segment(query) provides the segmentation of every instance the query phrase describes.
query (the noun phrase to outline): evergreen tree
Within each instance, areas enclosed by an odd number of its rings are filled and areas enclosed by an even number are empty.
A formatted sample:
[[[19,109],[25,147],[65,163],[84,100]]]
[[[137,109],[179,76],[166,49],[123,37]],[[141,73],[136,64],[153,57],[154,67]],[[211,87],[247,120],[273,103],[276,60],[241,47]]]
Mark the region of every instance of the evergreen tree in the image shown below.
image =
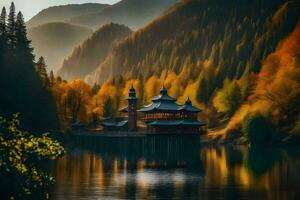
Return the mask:
[[[50,88],[51,86],[52,88],[55,84],[55,77],[52,69],[50,72],[49,79]]]
[[[202,76],[199,81],[198,85],[197,98],[198,102],[202,102],[206,103],[209,99],[209,96],[207,83],[206,79]]]
[[[0,53],[1,51],[0,58],[0,70],[2,70],[4,65],[4,61],[6,53],[7,41],[7,36],[6,23],[6,19],[7,15],[5,7],[3,7],[0,17]]]
[[[103,117],[113,117],[114,115],[114,102],[112,98],[111,100],[110,96],[106,101],[103,107]]]
[[[47,72],[46,68],[46,64],[44,58],[41,56],[38,61],[36,65],[36,70],[38,73],[43,83],[44,87],[49,88],[50,86],[50,82]]]
[[[96,83],[95,83],[92,88],[92,90],[93,94],[97,94],[100,89],[100,85]]]
[[[5,59],[7,52],[7,40],[6,21],[6,10],[4,6],[3,8],[0,17],[0,89],[3,93],[5,90],[3,89],[7,86],[5,86],[4,78],[6,74],[5,69]],[[2,98],[3,103],[5,99],[5,94],[2,94],[1,96]],[[2,109],[0,105],[0,115],[4,114]],[[1,99],[0,102],[1,104]]]
[[[33,49],[30,45],[31,41],[27,39],[27,34],[26,25],[25,25],[23,16],[21,12],[19,12],[17,16],[17,19],[15,23],[15,39],[16,45],[15,43],[17,60],[18,62],[19,60],[20,64],[28,64],[34,67],[34,60]]]
[[[16,15],[15,6],[13,2],[12,2],[10,7],[9,16],[8,14],[7,28],[8,46],[9,50],[10,48],[11,60],[15,60],[14,59],[13,49],[15,49],[16,41],[15,33],[16,27]]]

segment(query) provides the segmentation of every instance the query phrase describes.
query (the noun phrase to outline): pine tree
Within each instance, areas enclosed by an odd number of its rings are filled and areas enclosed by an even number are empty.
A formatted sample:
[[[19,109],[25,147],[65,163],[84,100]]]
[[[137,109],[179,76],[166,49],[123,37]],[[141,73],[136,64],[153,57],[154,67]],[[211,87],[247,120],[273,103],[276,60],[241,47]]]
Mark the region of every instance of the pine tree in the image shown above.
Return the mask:
[[[16,27],[16,17],[15,6],[13,2],[11,4],[9,13],[7,23],[7,32],[8,42],[8,46],[11,52],[10,53],[12,57],[11,58],[13,61],[13,49],[15,49],[16,41],[15,33]]]
[[[0,70],[2,70],[2,68],[4,65],[4,59],[6,54],[7,40],[7,36],[6,23],[6,19],[7,15],[5,7],[3,7],[0,17],[0,53],[1,51],[0,58]]]
[[[44,87],[49,88],[50,86],[50,82],[47,72],[46,68],[46,64],[44,58],[41,56],[38,61],[36,65],[36,70],[38,73],[43,83]]]
[[[49,79],[50,88],[51,86],[52,88],[55,84],[55,77],[52,69],[50,72]]]
[[[207,83],[206,79],[202,76],[199,81],[198,85],[197,98],[198,102],[202,102],[206,103],[209,99],[209,96]]]
[[[28,64],[33,66],[34,68],[34,60],[33,49],[30,45],[31,41],[27,39],[27,32],[23,16],[21,12],[19,12],[17,16],[17,19],[15,23],[15,38],[16,45],[15,43],[16,51],[16,55],[18,59],[17,60],[23,64]]]
[[[5,8],[3,8],[0,17],[0,77],[0,89],[2,93],[0,100],[0,113],[1,115],[10,117],[13,113],[20,113],[20,118],[22,129],[27,130],[33,130],[36,132],[49,130],[58,128],[58,120],[54,103],[53,98],[49,92],[44,88],[40,79],[34,68],[35,67],[33,51],[27,38],[27,32],[22,13],[19,12],[16,19],[14,3],[12,3],[7,21]]]
[[[110,96],[106,101],[103,107],[103,117],[110,117],[114,116],[114,102],[112,98],[111,100]]]

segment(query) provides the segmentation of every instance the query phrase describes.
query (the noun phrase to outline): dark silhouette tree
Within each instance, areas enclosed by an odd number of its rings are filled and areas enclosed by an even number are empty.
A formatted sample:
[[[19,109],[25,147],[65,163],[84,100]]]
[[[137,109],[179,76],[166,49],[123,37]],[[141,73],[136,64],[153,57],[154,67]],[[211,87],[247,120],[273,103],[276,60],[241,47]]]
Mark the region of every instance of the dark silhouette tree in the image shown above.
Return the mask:
[[[5,8],[2,9],[0,20],[0,46],[1,50],[0,61],[0,87],[1,91],[0,106],[0,114],[5,117],[9,117],[15,113],[20,113],[20,117],[21,127],[26,130],[32,130],[38,133],[38,132],[58,128],[58,120],[53,97],[43,86],[43,84],[38,74],[35,70],[35,65],[33,52],[33,48],[31,48],[31,42],[27,37],[27,32],[22,13],[20,11],[16,17],[14,4],[12,2],[7,21]]]
[[[48,76],[46,66],[47,68],[45,61],[43,57],[41,56],[38,61],[36,65],[36,70],[38,73],[43,83],[44,87],[49,88],[50,86],[50,81]]]
[[[50,73],[49,77],[49,81],[50,87],[53,87],[55,84],[55,78],[53,70],[51,70]]]
[[[203,77],[201,77],[198,84],[197,98],[198,102],[208,103],[206,102],[208,101],[210,97],[209,96],[207,82],[205,78]]]
[[[16,41],[15,33],[16,29],[16,15],[15,6],[13,2],[12,1],[10,8],[9,15],[8,13],[7,28],[8,46],[8,47],[10,51],[10,55],[9,55],[11,60],[14,60],[14,56],[13,51],[15,49]]]
[[[7,15],[5,7],[4,6],[1,12],[0,19],[0,53],[0,71],[4,66],[6,52],[7,42],[7,34],[6,19]],[[3,75],[2,73],[0,76],[0,78],[2,74]]]

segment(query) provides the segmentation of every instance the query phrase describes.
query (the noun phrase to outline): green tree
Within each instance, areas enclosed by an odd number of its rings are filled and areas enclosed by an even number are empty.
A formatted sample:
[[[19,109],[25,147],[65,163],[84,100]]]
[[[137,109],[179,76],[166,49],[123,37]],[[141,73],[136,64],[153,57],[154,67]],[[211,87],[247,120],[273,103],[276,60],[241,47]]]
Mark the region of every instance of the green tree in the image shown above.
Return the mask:
[[[237,81],[233,81],[231,82],[227,79],[225,79],[223,88],[219,91],[217,93],[213,100],[214,107],[219,111],[217,112],[225,113],[227,116],[228,117],[232,116],[238,108],[241,102],[241,90],[238,84],[237,85]]]

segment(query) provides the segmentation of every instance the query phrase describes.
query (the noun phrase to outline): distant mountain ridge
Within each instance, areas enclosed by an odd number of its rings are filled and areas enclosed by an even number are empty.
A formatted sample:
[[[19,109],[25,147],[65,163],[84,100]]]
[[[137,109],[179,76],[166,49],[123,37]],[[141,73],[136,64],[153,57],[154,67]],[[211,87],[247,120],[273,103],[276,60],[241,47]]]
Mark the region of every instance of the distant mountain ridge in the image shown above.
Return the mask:
[[[106,8],[99,12],[94,13],[90,13],[72,18],[69,22],[72,23],[94,28],[96,29],[107,23],[113,22],[116,23],[123,24],[129,27],[134,30],[136,30],[140,28],[148,23],[158,16],[162,14],[165,10],[177,2],[179,0],[123,0],[119,2]]]
[[[103,61],[110,51],[115,43],[120,41],[123,38],[127,36],[133,32],[127,27],[123,25],[115,24],[111,23],[106,25],[105,25],[92,34],[93,35],[86,40],[79,46],[74,49],[72,53],[69,57],[65,59],[60,70],[58,71],[58,75],[67,80],[78,79],[83,79],[88,74],[94,71],[99,64]]]
[[[53,70],[56,71],[61,65],[63,60],[72,50],[74,48],[92,34],[92,30],[85,27],[83,27],[66,23],[57,22],[55,23],[51,23],[45,24],[32,28],[28,30],[28,36],[32,41],[32,45],[34,49],[36,56],[44,56],[49,70]]]
[[[47,23],[58,22],[66,22],[72,18],[82,15],[90,13],[99,12],[103,10],[103,9],[108,7],[111,6],[107,4],[87,3],[85,4],[73,4],[57,6],[50,7],[41,11],[26,23],[28,28],[30,28]]]

